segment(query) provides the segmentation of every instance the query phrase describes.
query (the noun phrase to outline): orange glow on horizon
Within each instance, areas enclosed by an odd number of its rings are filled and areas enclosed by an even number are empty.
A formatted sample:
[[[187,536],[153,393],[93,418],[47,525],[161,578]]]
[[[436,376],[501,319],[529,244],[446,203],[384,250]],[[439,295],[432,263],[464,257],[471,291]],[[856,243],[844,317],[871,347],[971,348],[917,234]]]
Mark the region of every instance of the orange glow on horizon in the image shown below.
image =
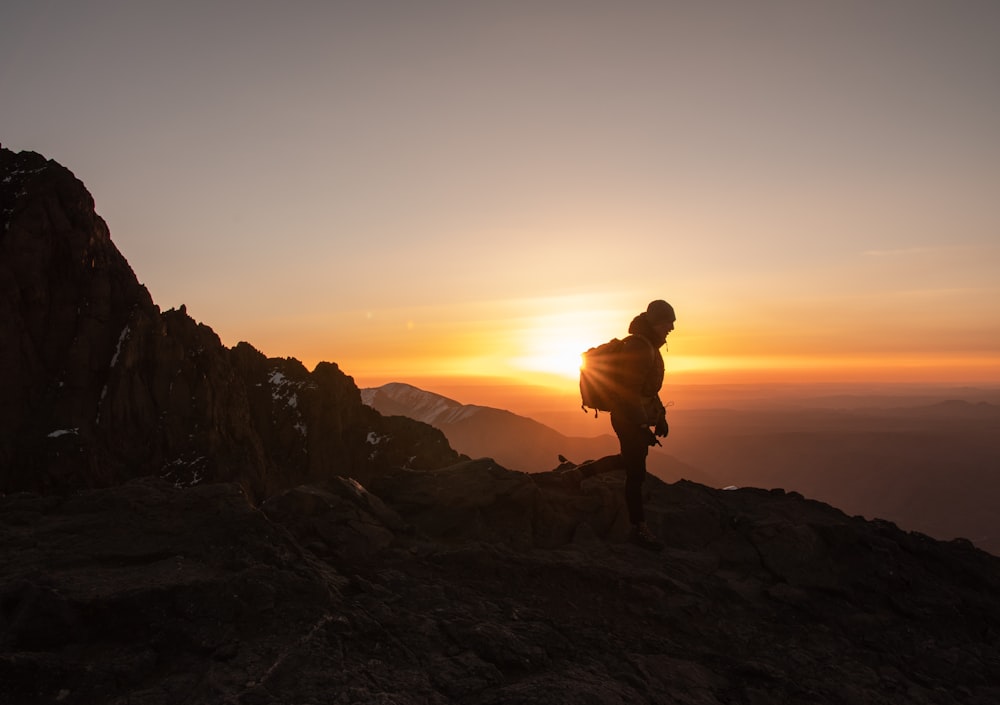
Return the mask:
[[[459,384],[488,380],[558,391],[575,390],[582,352],[613,337],[624,337],[638,302],[649,297],[632,292],[628,297],[590,294],[466,303],[445,302],[442,306],[316,315],[283,316],[254,326],[239,326],[244,337],[233,339],[224,330],[219,333],[231,345],[246,338],[267,355],[296,357],[311,370],[320,361],[334,362],[362,386],[373,386],[390,381],[411,382],[421,379],[449,380]],[[847,336],[831,322],[820,332],[774,316],[744,324],[720,318],[719,310],[702,309],[687,315],[680,306],[678,326],[663,350],[668,383],[726,384],[731,383],[886,382],[1000,384],[1000,356],[985,346],[986,340],[973,338],[914,342],[917,334],[880,336],[878,328],[855,329]]]
[[[975,384],[1000,385],[1000,359],[986,358],[860,358],[832,360],[828,358],[799,356],[780,358],[715,358],[709,359],[667,358],[667,384],[685,384],[856,383]],[[459,384],[473,384],[477,381],[537,387],[541,391],[576,391],[578,366],[571,375],[561,371],[513,369],[502,374],[478,373],[474,364],[450,374],[446,365],[433,370],[428,368],[410,373],[404,372],[403,368],[374,370],[355,376],[365,382],[359,386],[375,386],[391,381],[410,382],[415,379],[433,378],[444,383]]]
[[[583,351],[609,338],[579,336],[575,339],[542,341],[528,349],[498,340],[491,345],[477,346],[474,340],[454,340],[442,345],[428,341],[396,346],[375,346],[374,352],[367,352],[358,344],[340,347],[340,352],[330,352],[325,345],[266,345],[260,349],[267,355],[298,357],[309,370],[321,361],[336,362],[345,373],[358,378],[398,381],[429,377],[464,379],[504,378],[551,387],[559,387],[577,380]],[[830,356],[804,353],[781,355],[686,355],[663,350],[667,379],[683,378],[713,383],[738,379],[766,381],[883,381],[1000,383],[1000,356],[978,354],[922,355],[902,354]],[[304,351],[304,355],[295,354],[296,349]]]

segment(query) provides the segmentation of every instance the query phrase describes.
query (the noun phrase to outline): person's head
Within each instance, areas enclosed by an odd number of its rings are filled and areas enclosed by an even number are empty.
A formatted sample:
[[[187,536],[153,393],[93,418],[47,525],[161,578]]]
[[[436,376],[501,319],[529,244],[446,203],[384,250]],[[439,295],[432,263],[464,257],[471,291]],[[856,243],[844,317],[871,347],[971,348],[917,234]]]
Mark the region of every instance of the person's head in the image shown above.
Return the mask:
[[[665,338],[674,328],[674,324],[676,320],[674,309],[670,304],[663,300],[655,300],[649,303],[646,312],[646,318],[657,333],[661,334]]]

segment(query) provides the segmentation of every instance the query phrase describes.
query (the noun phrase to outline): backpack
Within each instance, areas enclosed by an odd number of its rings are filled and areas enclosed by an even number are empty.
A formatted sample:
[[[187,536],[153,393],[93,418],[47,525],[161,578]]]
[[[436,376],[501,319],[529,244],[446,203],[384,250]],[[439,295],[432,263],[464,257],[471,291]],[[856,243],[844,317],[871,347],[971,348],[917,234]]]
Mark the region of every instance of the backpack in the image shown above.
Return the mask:
[[[584,411],[592,409],[596,418],[599,411],[610,412],[615,400],[621,395],[623,384],[623,366],[622,362],[625,340],[614,338],[607,342],[589,349],[582,354],[579,383],[582,402],[581,407]]]

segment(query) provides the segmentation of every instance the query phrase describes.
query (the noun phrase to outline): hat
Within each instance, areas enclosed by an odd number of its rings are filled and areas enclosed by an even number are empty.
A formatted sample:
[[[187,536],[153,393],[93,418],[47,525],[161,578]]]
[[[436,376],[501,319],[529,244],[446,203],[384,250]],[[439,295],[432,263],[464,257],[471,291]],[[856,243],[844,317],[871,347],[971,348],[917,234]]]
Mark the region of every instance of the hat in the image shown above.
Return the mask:
[[[656,323],[676,320],[674,309],[670,304],[663,300],[655,300],[650,302],[646,310],[647,318]]]

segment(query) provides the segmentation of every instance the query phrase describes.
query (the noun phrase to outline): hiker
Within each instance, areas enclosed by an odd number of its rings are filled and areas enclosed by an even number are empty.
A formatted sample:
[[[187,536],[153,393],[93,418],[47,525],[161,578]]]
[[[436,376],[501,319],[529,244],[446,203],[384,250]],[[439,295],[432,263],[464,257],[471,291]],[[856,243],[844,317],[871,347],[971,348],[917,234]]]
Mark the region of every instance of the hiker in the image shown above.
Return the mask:
[[[663,546],[646,524],[642,496],[642,487],[646,473],[646,461],[649,447],[659,444],[657,437],[667,437],[669,430],[664,406],[658,396],[664,377],[664,363],[660,350],[674,326],[676,318],[672,306],[664,300],[654,300],[648,305],[647,310],[634,318],[628,328],[630,335],[625,339],[622,362],[622,391],[613,402],[611,410],[611,422],[620,444],[620,458],[626,474],[625,497],[631,525],[630,541],[645,548],[660,550]]]

